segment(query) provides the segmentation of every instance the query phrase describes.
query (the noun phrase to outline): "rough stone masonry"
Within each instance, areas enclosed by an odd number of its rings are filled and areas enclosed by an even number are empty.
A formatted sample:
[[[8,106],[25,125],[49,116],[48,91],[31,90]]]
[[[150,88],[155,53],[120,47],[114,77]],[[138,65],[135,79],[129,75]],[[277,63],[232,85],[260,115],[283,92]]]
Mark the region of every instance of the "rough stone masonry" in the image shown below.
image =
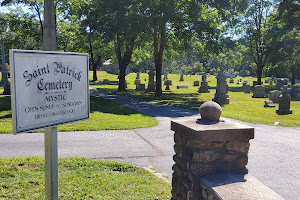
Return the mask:
[[[204,190],[203,186],[200,182],[201,177],[203,176],[220,172],[237,172],[245,175],[248,172],[245,166],[248,162],[248,152],[250,145],[249,140],[254,138],[254,128],[249,127],[244,125],[228,121],[219,120],[222,108],[216,102],[207,102],[200,107],[201,119],[187,120],[188,121],[180,120],[171,122],[171,130],[175,131],[174,139],[176,144],[174,146],[175,154],[173,158],[175,162],[173,167],[172,188],[172,199],[180,200],[182,199],[197,200],[213,198],[212,196],[206,197],[202,194]]]

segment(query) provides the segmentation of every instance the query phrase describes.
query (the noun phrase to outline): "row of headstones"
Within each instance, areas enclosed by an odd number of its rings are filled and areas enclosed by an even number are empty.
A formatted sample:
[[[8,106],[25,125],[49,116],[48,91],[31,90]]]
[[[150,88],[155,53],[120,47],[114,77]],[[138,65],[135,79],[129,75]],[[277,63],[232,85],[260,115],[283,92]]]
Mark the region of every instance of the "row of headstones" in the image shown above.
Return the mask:
[[[279,114],[292,114],[292,110],[290,110],[290,105],[291,97],[289,94],[290,89],[285,84],[282,88],[281,92],[277,90],[270,92],[269,97],[270,101],[265,101],[265,107],[275,107],[274,103],[279,103],[279,109],[275,111]],[[225,104],[229,104],[229,95],[227,94],[229,89],[226,80],[227,77],[223,74],[219,74],[216,78],[217,78],[217,84],[215,96],[212,100],[220,104],[221,105]],[[256,85],[256,82],[253,82],[254,87],[253,94],[252,98],[265,98],[265,87],[262,85]],[[201,85],[198,91],[200,93],[205,93],[210,92],[208,89],[208,83],[206,80],[206,76],[205,73],[202,77]],[[155,89],[154,72],[150,70],[149,75],[149,81],[147,91],[154,91]],[[145,84],[141,84],[139,74],[138,72],[134,84],[136,84],[136,90],[145,90]],[[243,85],[246,93],[251,93],[251,88],[250,84],[245,81],[244,80]],[[172,85],[172,81],[166,78],[163,85],[166,85],[166,90],[170,90],[170,85]],[[296,94],[299,94],[299,87],[296,86],[294,90]],[[276,82],[280,84],[282,83],[286,83],[284,78]],[[193,86],[199,86],[199,81],[195,81]],[[187,88],[187,86],[177,86],[177,89],[183,88]]]
[[[279,107],[277,111],[276,109],[276,113],[281,115],[286,114],[292,114],[292,110],[290,109],[290,105],[291,97],[289,93],[290,89],[291,90],[287,85],[283,85],[280,90],[281,91],[278,90],[270,91],[269,96],[269,100],[265,101],[264,107],[275,107],[274,103],[279,103]],[[265,96],[265,86],[261,85],[256,85],[255,87],[254,85],[253,96],[251,97],[256,98],[264,98]],[[250,83],[249,85],[248,82],[245,86],[245,93],[250,93],[251,91]],[[299,92],[299,87],[297,87],[298,89],[298,94]]]
[[[291,97],[289,93],[291,89],[286,85],[282,85],[280,93],[278,90],[272,91],[270,92],[269,96],[270,100],[269,101],[265,101],[265,105],[265,107],[269,107],[271,106],[266,106],[267,105],[273,104],[272,108],[276,106],[273,103],[273,99],[274,101],[279,103],[279,107],[276,111],[276,113],[280,115],[287,114],[292,114],[292,110],[290,109],[290,105]],[[216,77],[217,79],[217,86],[215,95],[214,99],[211,100],[218,103],[221,105],[225,104],[229,104],[229,102],[228,87],[226,81],[226,77],[224,74],[220,74]],[[261,85],[255,85],[254,88],[253,94],[252,98],[264,98],[265,96],[265,86]],[[245,93],[250,93],[251,91],[251,85],[244,81]],[[295,93],[299,94],[299,87],[295,86]]]

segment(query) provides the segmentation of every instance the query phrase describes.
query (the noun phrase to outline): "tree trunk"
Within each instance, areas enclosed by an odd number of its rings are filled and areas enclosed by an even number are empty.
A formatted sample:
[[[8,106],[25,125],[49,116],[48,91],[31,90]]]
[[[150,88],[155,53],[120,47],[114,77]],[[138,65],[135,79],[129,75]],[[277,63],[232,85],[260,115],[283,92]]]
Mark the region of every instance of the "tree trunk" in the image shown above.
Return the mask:
[[[97,81],[98,80],[97,77],[97,65],[94,59],[94,56],[92,44],[91,39],[89,43],[90,47],[90,50],[91,58],[93,73],[93,81]]]
[[[156,74],[156,88],[155,95],[156,97],[160,97],[162,94],[162,81],[161,77],[162,67],[162,57],[158,56],[158,58],[155,58],[155,62]]]
[[[154,57],[155,61],[156,77],[156,87],[155,96],[158,97],[162,96],[162,81],[161,77],[162,71],[162,65],[163,53],[166,43],[166,28],[165,24],[162,24],[159,28],[159,34],[156,29],[155,31],[154,29]],[[158,41],[160,38],[160,42]]]
[[[261,82],[262,74],[263,67],[262,63],[258,62],[260,63],[257,63],[257,68],[256,72],[257,76],[257,85],[262,85],[262,80]]]
[[[121,40],[118,34],[115,43],[115,48],[116,56],[118,60],[119,66],[119,84],[118,91],[122,91],[126,90],[125,80],[126,70],[126,69],[129,64],[131,60],[135,40],[137,36],[133,36],[130,40],[126,41],[126,47],[124,53],[122,57],[121,46]]]
[[[123,63],[119,63],[119,84],[118,91],[124,91],[126,90],[125,83],[125,77],[126,73],[125,75],[126,67],[128,66],[124,66]]]

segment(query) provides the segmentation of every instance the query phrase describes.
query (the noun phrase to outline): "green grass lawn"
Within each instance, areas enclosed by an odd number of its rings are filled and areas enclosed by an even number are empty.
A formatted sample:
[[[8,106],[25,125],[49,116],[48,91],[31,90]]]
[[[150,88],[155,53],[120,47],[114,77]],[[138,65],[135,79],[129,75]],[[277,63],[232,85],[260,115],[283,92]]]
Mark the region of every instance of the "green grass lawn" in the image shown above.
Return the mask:
[[[157,199],[171,199],[171,185],[155,176],[149,172],[141,168],[126,164],[114,162],[93,160],[82,158],[69,158],[65,159],[59,159],[59,199],[111,199],[134,200],[147,199],[152,200]],[[44,186],[45,182],[44,165],[44,158],[33,157],[29,158],[12,158],[4,159],[0,158],[0,199],[35,199],[39,200],[44,199]]]
[[[148,127],[154,126],[158,124],[155,118],[145,115],[127,107],[119,104],[114,103],[111,101],[107,100],[97,97],[91,97],[90,101],[91,103],[90,115],[90,119],[88,120],[78,122],[64,125],[58,127],[58,131],[80,131],[103,130],[109,130],[130,129]],[[0,95],[0,133],[12,133],[12,120],[11,109],[10,96]],[[44,130],[39,130],[34,132],[40,132]],[[121,123],[125,121],[127,123]]]
[[[201,76],[194,75],[190,76],[184,76],[184,82],[179,82],[179,75],[169,74],[168,77],[174,83],[170,87],[171,91],[165,91],[165,86],[163,86],[163,97],[154,97],[154,93],[141,91],[135,91],[134,81],[137,74],[133,73],[126,76],[126,79],[128,83],[128,87],[127,91],[121,92],[116,92],[118,85],[117,75],[113,75],[99,70],[98,74],[98,78],[101,82],[104,79],[109,79],[112,83],[107,85],[97,84],[92,87],[109,92],[114,92],[125,95],[168,104],[190,109],[197,110],[201,104],[207,101],[211,101],[214,96],[215,92],[216,78],[213,76],[208,77],[209,85],[211,86],[210,93],[203,93],[199,94],[197,91],[199,87],[193,87],[193,81],[197,80],[201,81]],[[291,102],[291,109],[293,110],[293,114],[289,115],[277,115],[275,110],[279,108],[277,103],[276,108],[264,108],[264,101],[269,99],[267,98],[252,98],[252,94],[245,94],[242,89],[241,85],[236,85],[236,80],[238,79],[247,80],[252,86],[252,82],[257,80],[254,78],[242,78],[240,77],[235,79],[235,84],[229,84],[230,89],[229,92],[230,104],[222,106],[223,111],[222,116],[240,120],[253,123],[274,125],[275,122],[279,122],[279,126],[300,126],[300,98],[293,98]],[[147,84],[148,75],[143,73],[140,76],[142,84]],[[269,84],[265,84],[267,93],[275,88],[275,85],[270,86]],[[176,85],[187,85],[189,89],[176,89]]]

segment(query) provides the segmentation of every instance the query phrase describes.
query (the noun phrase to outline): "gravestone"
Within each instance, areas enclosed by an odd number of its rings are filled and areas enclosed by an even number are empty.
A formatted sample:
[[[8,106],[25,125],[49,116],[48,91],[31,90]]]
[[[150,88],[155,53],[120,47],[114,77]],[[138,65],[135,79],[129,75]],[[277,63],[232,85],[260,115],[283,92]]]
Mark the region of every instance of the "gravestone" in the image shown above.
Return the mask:
[[[136,84],[136,89],[137,91],[141,91],[145,90],[145,84]]]
[[[279,96],[283,93],[281,91],[277,90],[272,90],[274,91],[270,91],[269,94],[269,100],[272,100],[274,104],[275,103],[279,103]]]
[[[137,72],[136,79],[140,79],[140,74],[141,73]]]
[[[271,80],[270,79],[269,85],[273,85],[273,81]]]
[[[172,80],[166,80],[165,82],[164,80],[164,85],[167,85],[167,81],[169,85],[172,85]]]
[[[193,86],[199,86],[199,81],[194,81]]]
[[[184,81],[183,74],[182,72],[180,75],[180,80],[178,81]]]
[[[166,72],[164,72],[164,80],[163,78],[164,81],[168,80],[168,73]]]
[[[276,113],[279,115],[292,114],[292,110],[290,108],[290,104],[291,98],[289,94],[289,89],[287,85],[283,85],[281,90],[282,94],[279,97],[279,107],[277,111],[276,109]]]
[[[141,84],[140,75],[140,74],[141,73],[137,72],[135,81],[134,82],[135,85]]]
[[[208,89],[208,82],[201,82],[201,85],[199,89],[198,88],[198,93],[209,93],[210,91]]]
[[[139,79],[135,79],[134,84],[136,85],[141,84],[141,80]]]
[[[300,97],[300,95],[299,86],[292,86],[292,87],[289,93],[292,98],[295,97]]]
[[[234,79],[232,78],[230,78],[229,83],[234,83]]]
[[[275,106],[272,100],[267,100],[263,102],[265,102],[264,108],[265,106],[265,108],[268,107],[275,107]]]
[[[5,81],[3,87],[4,90],[3,95],[10,95],[11,94],[10,89],[10,82],[9,81]]]
[[[253,81],[253,85],[251,86],[255,87],[257,85],[257,81]]]
[[[254,87],[253,94],[252,98],[264,98],[265,96],[264,97],[265,93],[265,86],[261,85],[255,85]]]
[[[207,76],[205,72],[202,76],[202,79],[200,88],[198,89],[198,93],[209,93],[210,91],[209,92],[208,87]]]
[[[206,82],[207,80],[207,74],[205,72],[202,76],[202,82]]]
[[[182,85],[178,86],[177,85],[177,89],[188,89],[188,86]]]
[[[244,93],[251,93],[251,87],[249,83],[246,83],[245,87],[244,88]]]
[[[108,79],[104,79],[103,82],[103,84],[109,84],[109,80]]]
[[[218,103],[221,105],[225,104],[229,104],[229,95],[227,93],[228,89],[227,88],[226,78],[227,78],[223,73],[219,73],[221,74],[218,74],[216,78],[217,78],[217,84],[216,91],[214,99],[211,100]]]
[[[156,87],[155,84],[154,77],[155,75],[153,70],[151,69],[149,73],[149,79],[148,84],[147,91],[154,92]]]
[[[245,90],[245,87],[248,82],[246,80],[243,82],[243,86]]]
[[[165,81],[166,85],[165,83],[166,87],[165,90],[170,90],[170,80],[167,80]]]
[[[282,78],[277,78],[276,81],[276,89],[278,90],[282,89],[281,88],[284,84],[284,79]]]

